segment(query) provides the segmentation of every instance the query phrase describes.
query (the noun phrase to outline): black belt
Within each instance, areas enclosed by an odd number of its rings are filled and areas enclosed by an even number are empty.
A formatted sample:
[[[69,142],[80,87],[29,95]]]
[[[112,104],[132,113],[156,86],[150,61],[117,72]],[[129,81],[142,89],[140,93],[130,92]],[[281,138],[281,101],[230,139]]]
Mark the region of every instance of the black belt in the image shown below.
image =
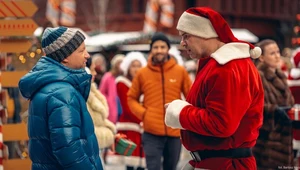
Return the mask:
[[[194,161],[198,162],[205,159],[212,158],[220,157],[227,158],[244,158],[253,156],[251,148],[235,148],[237,149],[219,150],[210,150],[196,151],[190,152],[191,155],[194,160]]]

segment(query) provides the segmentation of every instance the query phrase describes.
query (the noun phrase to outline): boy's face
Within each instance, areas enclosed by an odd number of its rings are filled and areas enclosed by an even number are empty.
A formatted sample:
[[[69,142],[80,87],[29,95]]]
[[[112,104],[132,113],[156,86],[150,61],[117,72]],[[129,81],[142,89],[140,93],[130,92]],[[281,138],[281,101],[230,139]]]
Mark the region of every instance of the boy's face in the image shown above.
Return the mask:
[[[68,67],[72,69],[81,69],[86,67],[86,63],[88,58],[90,58],[90,56],[86,50],[85,45],[83,42],[71,55],[64,59],[62,63]]]

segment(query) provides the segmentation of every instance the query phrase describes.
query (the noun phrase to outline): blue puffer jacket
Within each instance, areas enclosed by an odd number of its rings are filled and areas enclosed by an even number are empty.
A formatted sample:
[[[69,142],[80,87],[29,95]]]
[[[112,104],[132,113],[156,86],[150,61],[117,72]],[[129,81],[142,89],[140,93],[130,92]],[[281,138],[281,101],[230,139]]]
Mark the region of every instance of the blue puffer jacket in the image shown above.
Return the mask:
[[[20,80],[19,87],[21,92],[24,97],[30,99],[28,123],[29,145],[29,154],[32,161],[32,170],[101,170],[103,169],[99,155],[99,147],[94,132],[94,128],[92,120],[86,106],[86,100],[89,94],[90,86],[91,76],[86,73],[84,69],[78,70],[70,69],[47,57],[42,57],[33,69]]]

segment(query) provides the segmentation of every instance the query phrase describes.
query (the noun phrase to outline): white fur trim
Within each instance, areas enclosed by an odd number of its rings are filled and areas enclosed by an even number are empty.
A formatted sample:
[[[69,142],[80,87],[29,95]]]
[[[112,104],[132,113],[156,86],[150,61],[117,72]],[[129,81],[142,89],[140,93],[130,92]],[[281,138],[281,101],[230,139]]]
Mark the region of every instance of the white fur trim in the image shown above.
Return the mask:
[[[290,72],[290,76],[294,79],[296,79],[300,78],[300,68],[292,68]]]
[[[121,82],[122,83],[123,83],[128,87],[130,88],[132,84],[132,82],[127,78],[123,76],[118,76],[115,81],[116,83],[116,84]],[[140,97],[139,101],[140,101],[141,104],[144,100],[144,96],[143,93]]]
[[[298,140],[293,139],[293,149],[299,150],[300,148],[300,141]]]
[[[87,67],[85,67],[85,71],[89,74],[91,74],[91,72],[89,68]]]
[[[249,45],[245,43],[228,43],[219,48],[218,50],[211,54],[211,57],[215,59],[219,64],[223,65],[231,61],[231,60],[238,59],[246,58],[250,57],[249,49],[250,49]]]
[[[139,124],[128,122],[117,122],[116,125],[117,130],[120,131],[120,130],[123,131],[134,131],[139,133],[143,133],[143,130]]]
[[[124,165],[133,166],[137,167],[137,166],[146,168],[146,162],[145,158],[143,158],[135,156],[127,156],[119,155],[113,154],[115,155],[107,155],[107,163],[111,164],[115,164],[120,165],[120,164]]]
[[[94,114],[96,119],[100,119],[103,120],[99,122],[101,122],[108,117],[109,112],[108,111],[108,105],[105,97],[97,88],[95,83],[92,83],[91,86],[90,93],[87,102],[88,105],[90,110],[89,111],[91,114],[92,115]],[[101,123],[97,124],[97,121],[94,120],[94,123],[96,123],[96,125],[101,125]],[[99,116],[101,117],[98,117]]]
[[[121,164],[124,164],[125,162],[125,157],[121,155],[111,154],[113,155],[107,155],[106,160],[108,164],[119,164],[117,165]]]
[[[144,53],[138,52],[130,52],[127,54],[126,55],[124,59],[120,65],[121,70],[124,72],[124,75],[127,75],[128,73],[129,68],[132,62],[136,60],[137,60],[141,63],[142,67],[146,66],[147,62],[144,55],[142,54]]]
[[[118,76],[115,81],[116,83],[116,84],[120,82],[124,83],[126,86],[130,88],[132,84],[132,82],[127,78],[123,76]]]
[[[174,128],[178,128],[183,129],[183,128],[180,123],[179,119],[181,110],[186,106],[191,104],[188,103],[188,102],[181,100],[177,100],[179,99],[175,100],[170,103],[169,104],[166,110],[165,118],[165,122],[167,126]]]
[[[104,148],[110,147],[113,143],[114,145],[115,134],[111,131],[112,130],[106,127],[94,127],[94,132],[96,136],[99,148],[103,149]]]
[[[298,80],[287,80],[287,83],[289,87],[295,87],[293,86],[300,87],[300,79]]]
[[[260,57],[262,53],[262,51],[260,47],[255,47],[255,48],[250,50],[250,54],[251,58],[256,59]]]
[[[120,164],[124,165],[133,166],[146,167],[146,162],[145,158],[143,158],[135,156],[126,156],[114,154],[112,155],[107,155],[107,163],[111,164],[115,164],[120,165]]]
[[[218,37],[218,36],[209,19],[186,12],[184,12],[181,16],[178,21],[177,28],[177,30],[179,30],[193,35],[205,38],[214,38]]]
[[[126,156],[124,161],[125,163],[125,165],[134,166],[144,167],[145,169],[146,165],[146,161],[145,158],[143,158],[135,156]]]

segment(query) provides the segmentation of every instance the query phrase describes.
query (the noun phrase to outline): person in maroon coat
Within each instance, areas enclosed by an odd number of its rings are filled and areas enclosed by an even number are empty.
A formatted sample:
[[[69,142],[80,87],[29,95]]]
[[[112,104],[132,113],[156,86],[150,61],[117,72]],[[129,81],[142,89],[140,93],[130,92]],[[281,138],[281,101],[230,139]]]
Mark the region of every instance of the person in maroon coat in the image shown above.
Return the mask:
[[[259,134],[259,129],[262,125],[263,119],[263,114],[264,92],[260,76],[251,58],[258,58],[261,54],[261,49],[249,43],[238,40],[233,34],[229,26],[220,14],[210,8],[204,7],[197,7],[186,10],[181,16],[176,27],[182,37],[181,44],[186,49],[189,56],[193,59],[199,59],[199,64],[196,78],[186,100],[175,100],[165,106],[166,110],[165,121],[167,126],[181,129],[181,136],[183,145],[189,150],[193,159],[189,163],[185,165],[184,170],[193,169],[223,169],[248,169],[256,169],[256,162],[252,152],[252,148],[255,144]]]
[[[288,84],[292,93],[293,96],[295,100],[295,104],[299,104],[300,106],[300,48],[298,48],[294,53],[293,57],[292,58],[292,62],[294,66],[291,70],[288,76]]]

